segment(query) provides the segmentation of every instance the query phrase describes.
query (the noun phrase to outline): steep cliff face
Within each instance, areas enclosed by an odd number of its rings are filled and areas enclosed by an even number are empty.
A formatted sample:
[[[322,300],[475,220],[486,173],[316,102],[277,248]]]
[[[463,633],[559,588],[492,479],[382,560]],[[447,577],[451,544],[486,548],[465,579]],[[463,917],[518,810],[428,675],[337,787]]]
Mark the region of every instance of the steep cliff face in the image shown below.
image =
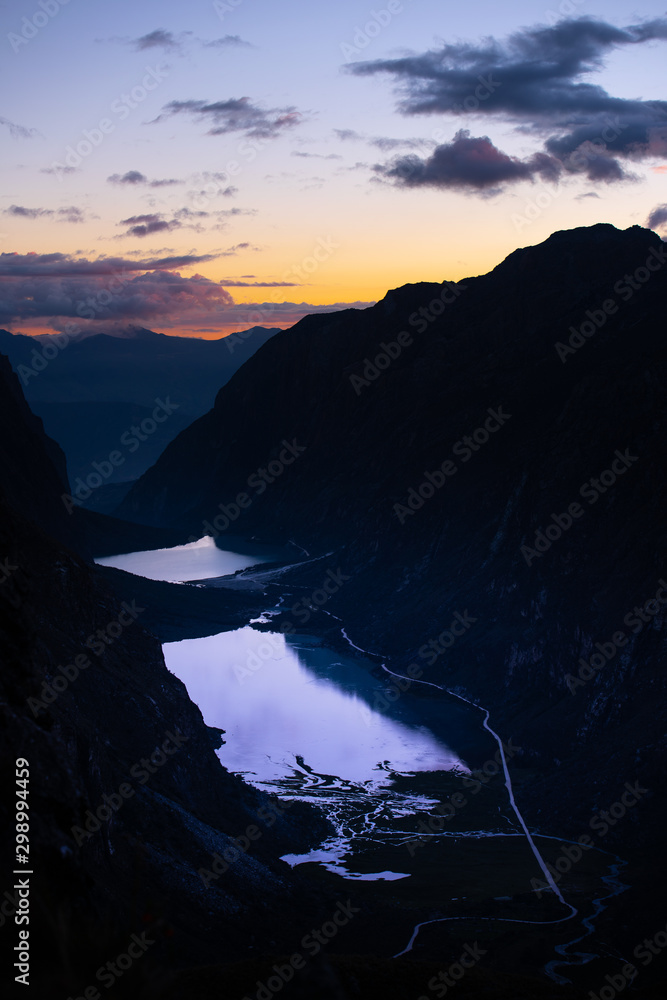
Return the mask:
[[[43,526],[44,530],[68,544],[73,544],[77,535],[73,522],[61,500],[62,494],[69,491],[65,457],[59,446],[45,435],[42,420],[33,414],[25,400],[17,378],[14,374],[7,358],[0,354],[0,425],[3,430],[0,440],[0,467],[3,471],[2,487],[7,499],[15,509]]]
[[[313,586],[335,562],[350,578],[327,606],[343,617],[354,643],[390,656],[395,670],[415,660],[427,677],[493,704],[495,719],[518,735],[536,766],[546,768],[558,791],[544,807],[574,826],[618,784],[644,774],[659,787],[664,753],[664,683],[658,660],[665,605],[657,603],[643,621],[632,610],[654,598],[664,571],[665,343],[666,247],[651,231],[598,226],[555,234],[540,246],[518,250],[488,275],[449,285],[412,285],[393,291],[370,310],[309,318],[273,338],[219,393],[214,409],[177,438],[128,496],[121,512],[139,520],[201,532],[202,525],[259,535],[271,541],[295,540],[312,556],[335,554],[296,572]],[[453,642],[447,632],[456,612],[475,618]],[[288,464],[284,441],[299,452]],[[624,632],[622,645],[609,644],[616,632]]]
[[[14,759],[26,758],[30,766],[31,940],[34,957],[30,982],[38,995],[81,995],[101,966],[126,950],[132,934],[146,934],[152,943],[122,996],[160,996],[166,970],[193,962],[252,955],[255,947],[279,946],[293,919],[316,905],[299,889],[279,854],[310,843],[326,822],[299,804],[284,810],[221,767],[214,751],[219,735],[207,728],[180,681],[166,670],[158,641],[143,628],[141,605],[112,594],[73,551],[46,534],[32,518],[59,526],[57,511],[62,480],[50,460],[52,449],[22,401],[5,363],[1,373],[3,479],[0,497],[0,742],[4,763],[1,800],[4,857],[13,855]],[[11,923],[17,902],[8,883],[1,921]],[[212,870],[215,856],[226,854],[229,864],[206,880],[198,869]],[[243,850],[231,844],[251,827],[258,832]],[[273,916],[280,909],[285,921],[276,926]]]

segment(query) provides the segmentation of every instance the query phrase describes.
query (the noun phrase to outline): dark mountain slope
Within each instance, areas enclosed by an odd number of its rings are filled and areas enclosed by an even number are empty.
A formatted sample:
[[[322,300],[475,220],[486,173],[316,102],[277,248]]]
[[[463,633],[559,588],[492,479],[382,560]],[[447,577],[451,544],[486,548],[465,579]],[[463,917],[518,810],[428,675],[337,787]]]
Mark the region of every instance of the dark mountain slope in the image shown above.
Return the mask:
[[[665,679],[659,662],[664,605],[637,630],[623,618],[655,595],[664,574],[665,340],[667,269],[664,243],[651,231],[598,226],[555,234],[542,245],[516,251],[489,274],[452,285],[412,285],[396,290],[370,310],[306,318],[262,348],[220,393],[214,409],[177,438],[131,492],[121,509],[124,516],[201,533],[206,522],[222,529],[240,490],[251,497],[229,528],[277,542],[292,538],[313,556],[335,551],[328,560],[299,570],[311,586],[320,585],[326,566],[340,566],[350,578],[327,606],[343,618],[353,642],[391,658],[391,668],[402,672],[414,659],[434,682],[457,686],[492,709],[495,723],[515,735],[553,792],[547,796],[539,778],[524,795],[573,832],[626,781],[643,776],[651,789],[664,786]],[[619,629],[628,640],[583,687],[570,690],[566,679]],[[280,456],[283,437],[306,450],[260,493],[247,485],[249,476]],[[435,655],[426,648],[465,610],[476,620],[461,638]],[[365,364],[405,330],[415,337],[382,372]],[[574,337],[580,346],[563,360],[556,349],[585,323],[590,336]],[[636,815],[614,834],[626,840],[638,839]],[[599,487],[590,484],[616,463]],[[574,502],[579,516],[566,514]]]
[[[35,876],[31,884],[32,986],[36,996],[81,995],[102,965],[127,949],[132,934],[146,933],[154,943],[128,984],[119,985],[118,996],[159,996],[166,986],[165,971],[216,956],[220,961],[265,947],[287,947],[304,912],[317,912],[328,903],[310,900],[278,857],[296,845],[307,846],[325,822],[299,804],[268,824],[269,799],[223,769],[213,751],[220,734],[208,730],[181,682],[166,670],[158,641],[143,628],[142,607],[132,598],[116,597],[71,550],[62,547],[25,514],[58,525],[61,481],[48,455],[53,449],[28,411],[5,358],[0,372],[2,483],[0,490],[0,717],[0,743],[4,762],[1,804],[4,858],[14,854],[14,759],[27,758],[30,770],[30,855]],[[198,872],[255,823],[261,836],[235,859],[224,876],[205,886]],[[3,900],[2,923],[14,929],[11,893]],[[278,928],[272,916],[279,911],[283,917]]]

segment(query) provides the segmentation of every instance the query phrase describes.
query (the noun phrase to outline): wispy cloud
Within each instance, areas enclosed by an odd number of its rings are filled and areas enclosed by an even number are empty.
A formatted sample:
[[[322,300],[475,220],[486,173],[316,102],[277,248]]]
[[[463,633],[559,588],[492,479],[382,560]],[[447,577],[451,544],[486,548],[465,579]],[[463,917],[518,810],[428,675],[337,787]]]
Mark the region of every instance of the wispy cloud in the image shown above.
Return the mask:
[[[108,182],[118,185],[124,185],[139,186],[143,185],[155,188],[178,185],[184,182],[177,179],[159,179],[149,180],[147,176],[137,170],[131,170],[122,175],[118,174],[110,175],[107,179]]]
[[[0,116],[0,124],[8,128],[12,138],[33,138],[39,136],[41,137],[41,133],[35,128],[29,128],[11,121],[8,119]]]
[[[221,49],[239,47],[253,48],[253,46],[238,35],[227,35],[212,39],[204,39],[196,36],[190,31],[182,31],[177,34],[163,28],[157,28],[137,38],[132,38],[128,36],[118,37],[113,37],[107,40],[129,46],[138,52],[143,52],[153,49],[157,49],[177,55],[185,55],[188,46]],[[104,41],[102,38],[96,41]]]
[[[71,206],[60,208],[54,210],[39,207],[31,208],[24,206],[14,204],[3,210],[3,214],[12,216],[16,218],[22,218],[32,220],[45,217],[51,217],[56,221],[63,221],[73,223],[80,223],[86,221],[86,216],[83,210],[75,206]]]
[[[177,115],[187,115],[194,121],[209,124],[208,135],[224,135],[235,132],[242,133],[249,137],[272,138],[298,125],[303,119],[304,115],[293,107],[275,108],[268,109],[252,103],[247,96],[214,102],[199,100],[173,101],[163,107],[162,112],[154,121],[159,122]]]

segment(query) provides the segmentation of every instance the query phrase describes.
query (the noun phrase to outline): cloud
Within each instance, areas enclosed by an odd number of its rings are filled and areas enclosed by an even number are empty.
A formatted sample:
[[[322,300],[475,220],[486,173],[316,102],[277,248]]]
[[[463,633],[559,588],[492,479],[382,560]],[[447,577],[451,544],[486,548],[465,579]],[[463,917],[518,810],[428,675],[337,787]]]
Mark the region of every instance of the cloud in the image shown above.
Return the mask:
[[[245,281],[237,279],[220,279],[220,284],[226,287],[299,287],[299,282],[277,281]]]
[[[220,256],[229,256],[236,255],[241,250],[255,252],[261,252],[263,248],[262,247],[253,245],[248,242],[241,242],[231,247],[227,250],[221,253]],[[245,275],[244,278],[250,278],[255,277],[254,275]]]
[[[399,148],[422,148],[426,147],[430,148],[434,146],[434,142],[430,140],[411,138],[400,139],[380,136],[370,136],[351,129],[333,129],[334,132],[341,141],[360,141],[379,148],[384,151]]]
[[[161,29],[157,29],[130,42],[137,51],[144,51],[151,48],[160,48],[165,50],[180,51],[182,46],[183,36],[190,34],[189,32],[181,33],[181,37],[177,39],[172,32]]]
[[[215,259],[217,254],[171,256],[163,258],[151,258],[134,261],[118,257],[100,257],[93,261],[60,252],[45,254],[30,253],[26,254],[10,253],[0,253],[0,278],[39,277],[58,279],[74,279],[103,278],[120,273],[142,272],[160,270],[170,270],[198,265]]]
[[[399,98],[398,109],[405,116],[429,114],[476,115],[514,122],[522,133],[543,138],[543,154],[558,159],[567,173],[583,172],[590,180],[610,182],[631,178],[620,160],[636,161],[667,153],[667,101],[617,98],[584,77],[602,68],[606,55],[619,48],[667,39],[667,18],[660,18],[621,28],[593,18],[566,19],[552,26],[522,29],[501,42],[491,38],[477,44],[459,42],[400,58],[347,64],[346,71],[358,76],[385,74],[393,78]],[[358,137],[349,130],[342,130],[340,138]]]
[[[128,227],[124,235],[142,238],[159,232],[170,231],[175,228],[180,228],[181,224],[177,219],[166,220],[161,214],[157,213],[151,214],[143,214],[132,216],[120,221],[117,225],[123,225]]]
[[[667,224],[667,204],[663,204],[655,207],[649,215],[646,225],[650,229],[656,230]]]
[[[16,217],[31,219],[35,219],[45,216],[51,216],[54,211],[42,208],[29,208],[14,204],[3,210],[3,214],[10,215]]]
[[[147,185],[154,188],[177,185],[184,182],[176,179],[160,179],[150,180],[138,170],[131,170],[122,175],[118,174],[109,175],[107,181],[114,184],[137,185]]]
[[[183,31],[176,34],[160,27],[137,38],[131,38],[127,36],[110,38],[109,41],[132,46],[135,51],[146,51],[152,49],[159,49],[179,55],[184,55],[190,42],[205,48],[254,47],[237,35],[226,35],[216,39],[208,40],[196,37],[191,31]]]
[[[366,139],[361,133],[359,133],[352,129],[346,128],[348,129],[332,129],[341,141],[351,141],[355,140],[358,141]]]
[[[63,221],[73,223],[80,223],[85,221],[86,217],[84,211],[75,206],[66,207],[55,210],[41,208],[30,208],[14,204],[3,210],[3,214],[19,218],[23,218],[31,220],[44,217],[54,217],[56,221]]]
[[[197,274],[186,278],[167,264],[178,265],[179,260],[134,262],[114,258],[95,261],[77,260],[62,254],[35,255],[0,254],[0,287],[2,291],[0,322],[34,318],[72,318],[114,320],[147,320],[169,314],[172,310],[208,312],[230,306],[234,301],[220,284]],[[188,264],[198,259],[180,258],[180,265]]]
[[[205,333],[254,325],[289,326],[308,313],[332,312],[353,306],[364,307],[370,303],[337,303],[329,305],[282,302],[236,303],[222,283],[197,274],[187,278],[175,270],[210,258],[183,257],[158,260],[132,261],[121,258],[77,259],[63,253],[18,255],[0,253],[0,324],[6,326],[21,322],[22,326],[43,328],[47,324],[57,330],[105,329],[105,325],[150,324],[161,328]],[[266,288],[290,283],[261,283]]]
[[[55,214],[63,221],[66,221],[72,223],[80,223],[85,221],[86,217],[84,211],[75,206],[69,206],[69,207],[58,209]]]
[[[128,227],[123,235],[141,238],[160,232],[166,232],[176,229],[186,228],[199,232],[205,231],[201,220],[208,219],[218,220],[211,228],[216,229],[225,228],[224,218],[242,215],[248,215],[255,214],[256,210],[252,209],[243,209],[237,207],[212,211],[198,210],[185,206],[174,211],[171,218],[167,218],[161,213],[150,213],[135,215],[122,220],[117,225]]]
[[[40,172],[57,176],[64,174],[70,174],[78,172],[78,168],[67,166],[59,166],[57,167],[40,168]]]
[[[343,159],[341,155],[332,153],[330,154],[322,154],[299,151],[292,151],[291,156],[303,158],[317,158],[327,160],[331,160],[335,159],[338,160]]]
[[[388,165],[378,165],[374,168],[377,173],[405,187],[429,187],[497,192],[502,184],[540,177],[552,181],[558,178],[560,171],[558,161],[539,152],[527,161],[504,154],[485,136],[473,138],[468,130],[460,130],[450,143],[437,146],[426,160],[412,154],[397,158]]]
[[[209,41],[201,41],[201,43],[204,47],[211,48],[217,48],[235,46],[252,47],[250,43],[242,39],[237,35],[225,35],[225,36]]]
[[[302,121],[303,115],[293,107],[266,109],[251,103],[249,97],[241,97],[211,103],[201,100],[173,101],[164,106],[161,113],[153,122],[157,122],[181,114],[187,114],[195,121],[210,124],[207,135],[223,135],[235,132],[239,132],[251,137],[268,139],[272,138],[297,125]]]
[[[10,120],[0,116],[0,124],[5,126],[9,129],[11,138],[33,138],[41,135],[37,129],[33,128],[27,128]]]

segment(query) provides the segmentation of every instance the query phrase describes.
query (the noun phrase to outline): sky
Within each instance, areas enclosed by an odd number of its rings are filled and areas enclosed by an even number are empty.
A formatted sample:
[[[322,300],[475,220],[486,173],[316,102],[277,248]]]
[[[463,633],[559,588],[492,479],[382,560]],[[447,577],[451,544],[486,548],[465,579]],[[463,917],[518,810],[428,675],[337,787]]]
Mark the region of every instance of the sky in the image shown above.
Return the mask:
[[[466,4],[444,0],[339,1],[322,5],[299,0],[113,0],[6,0],[0,5],[3,157],[0,209],[0,327],[28,334],[98,332],[144,327],[168,334],[213,338],[257,325],[288,327],[306,314],[369,304],[406,282],[456,280],[488,271],[518,247],[540,243],[556,230],[608,221],[616,226],[648,225],[667,238],[667,7],[650,1],[637,8],[619,0],[520,0],[509,5],[487,0]]]

